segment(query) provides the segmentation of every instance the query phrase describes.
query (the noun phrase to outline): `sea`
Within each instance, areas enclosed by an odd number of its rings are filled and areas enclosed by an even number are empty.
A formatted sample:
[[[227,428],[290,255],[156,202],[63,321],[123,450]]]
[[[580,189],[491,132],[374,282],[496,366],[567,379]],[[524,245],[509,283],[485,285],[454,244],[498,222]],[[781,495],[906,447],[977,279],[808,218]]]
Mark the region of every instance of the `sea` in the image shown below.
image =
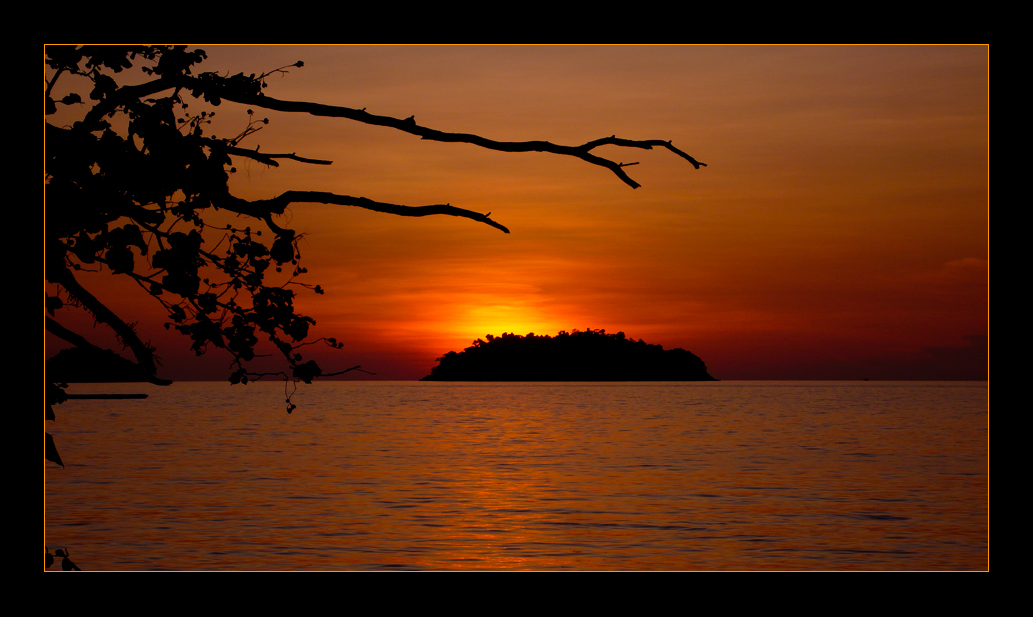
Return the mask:
[[[989,570],[988,391],[987,382],[875,382],[767,381],[570,383],[476,383],[341,381],[298,385],[290,400],[298,407],[288,415],[285,402],[294,385],[265,381],[241,386],[220,382],[181,382],[165,387],[142,384],[72,384],[69,393],[145,393],[146,399],[72,400],[55,407],[56,420],[46,422],[65,467],[45,461],[45,544],[51,553],[62,548],[82,570],[539,570],[556,571]]]

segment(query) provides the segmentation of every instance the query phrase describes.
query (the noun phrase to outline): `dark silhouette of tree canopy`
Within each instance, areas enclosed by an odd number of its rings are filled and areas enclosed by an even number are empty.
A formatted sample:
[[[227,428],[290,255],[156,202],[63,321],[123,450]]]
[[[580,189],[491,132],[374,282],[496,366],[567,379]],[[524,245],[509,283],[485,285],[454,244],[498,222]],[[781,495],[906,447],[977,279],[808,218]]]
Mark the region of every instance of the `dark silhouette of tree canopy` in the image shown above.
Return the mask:
[[[78,272],[103,271],[132,280],[164,308],[169,320],[165,325],[189,337],[198,356],[215,347],[232,356],[230,381],[235,384],[275,374],[295,384],[360,368],[326,372],[303,354],[303,347],[320,342],[338,348],[344,345],[332,338],[309,339],[313,319],[295,312],[294,299],[297,288],[322,293],[321,286],[302,282],[298,235],[278,218],[289,205],[303,202],[344,205],[403,216],[448,215],[470,219],[509,233],[507,228],[486,215],[449,205],[406,206],[379,202],[368,198],[299,190],[251,202],[233,195],[228,187],[235,160],[248,159],[276,167],[283,161],[319,165],[332,163],[289,153],[271,153],[245,147],[246,139],[269,122],[256,112],[262,109],[344,119],[396,129],[428,140],[465,143],[503,152],[544,152],[573,157],[607,169],[632,188],[640,186],[624,172],[631,163],[615,162],[593,153],[604,144],[640,149],[665,148],[699,168],[702,164],[666,141],[603,137],[578,146],[563,146],[544,141],[502,142],[471,134],[447,133],[418,125],[413,117],[398,119],[349,108],[273,98],[264,94],[267,76],[303,66],[302,61],[266,73],[225,75],[198,71],[206,52],[179,46],[45,46],[45,115],[57,114],[58,105],[82,106],[83,116],[68,126],[45,122],[45,229],[46,329],[91,357],[102,357],[105,351],[58,322],[58,311],[67,304],[79,306],[108,327],[131,354],[140,379],[163,385],[154,348],[137,330],[82,284]],[[235,137],[219,138],[204,133],[213,112],[190,109],[197,100],[218,107],[223,101],[239,104],[249,123]],[[272,374],[250,369],[261,339],[269,340],[282,356],[285,370]],[[55,100],[52,96],[56,82],[72,78],[87,88]],[[47,419],[53,419],[52,405],[66,400],[62,385],[48,381]],[[211,223],[216,211],[236,215],[245,223],[229,225]],[[61,462],[47,434],[47,458]],[[145,75],[144,81],[126,78],[135,67]],[[287,396],[287,412],[295,409]]]
[[[438,359],[439,363],[423,381],[715,381],[708,373],[704,362],[697,356],[681,348],[664,350],[662,346],[628,338],[621,332],[609,335],[603,330],[588,329],[581,331],[575,329],[570,333],[563,331],[554,336],[537,336],[531,333],[526,336],[504,333],[500,336],[486,335],[487,340],[476,339],[471,346],[460,352],[451,351]]]

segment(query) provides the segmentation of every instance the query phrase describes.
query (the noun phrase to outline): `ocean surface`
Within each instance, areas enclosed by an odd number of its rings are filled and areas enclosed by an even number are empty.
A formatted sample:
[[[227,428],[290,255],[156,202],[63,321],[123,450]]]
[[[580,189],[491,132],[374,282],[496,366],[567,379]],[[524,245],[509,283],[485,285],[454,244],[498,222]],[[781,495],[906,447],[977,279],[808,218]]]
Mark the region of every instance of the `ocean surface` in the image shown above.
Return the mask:
[[[66,467],[45,463],[45,542],[52,552],[63,547],[83,570],[452,570],[943,570],[988,570],[988,387],[984,382],[455,383],[356,382],[299,383],[292,415],[285,412],[284,383],[264,382],[233,386],[222,382],[177,383],[164,388],[141,384],[72,384],[69,393],[149,393],[147,400],[72,400],[55,408],[56,421],[46,422]]]

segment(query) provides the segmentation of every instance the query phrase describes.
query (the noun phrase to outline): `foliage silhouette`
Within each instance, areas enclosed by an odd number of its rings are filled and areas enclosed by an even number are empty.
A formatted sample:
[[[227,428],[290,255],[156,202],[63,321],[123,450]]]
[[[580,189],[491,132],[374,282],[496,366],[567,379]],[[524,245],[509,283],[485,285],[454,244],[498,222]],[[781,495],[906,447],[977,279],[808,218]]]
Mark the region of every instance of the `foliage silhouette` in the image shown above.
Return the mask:
[[[230,383],[237,384],[276,374],[291,385],[362,368],[326,372],[301,349],[317,342],[337,349],[344,345],[332,338],[309,339],[314,320],[294,311],[296,288],[322,294],[322,287],[300,281],[306,269],[300,265],[299,235],[276,218],[291,204],[304,202],[344,205],[403,216],[447,215],[470,219],[509,233],[506,227],[483,214],[444,204],[413,207],[324,192],[292,190],[268,199],[250,201],[234,196],[228,186],[235,159],[248,159],[278,167],[280,159],[323,166],[332,163],[288,153],[271,153],[244,147],[243,142],[270,122],[255,112],[255,108],[344,119],[391,128],[431,140],[464,143],[502,152],[545,152],[577,158],[607,169],[632,188],[640,186],[623,169],[636,163],[615,162],[593,153],[604,144],[643,149],[665,148],[698,168],[704,165],[666,141],[605,137],[577,146],[562,146],[545,141],[501,142],[470,134],[446,133],[418,125],[413,117],[399,119],[350,108],[276,99],[265,94],[267,76],[303,66],[302,61],[261,74],[194,72],[206,58],[205,51],[178,46],[46,46],[45,116],[56,114],[59,105],[82,109],[82,118],[66,126],[45,122],[45,230],[46,330],[96,357],[106,351],[60,324],[56,315],[67,303],[81,307],[110,329],[134,358],[132,372],[154,384],[170,383],[159,377],[156,350],[127,322],[84,286],[77,272],[102,271],[130,279],[162,306],[170,320],[164,325],[189,337],[198,356],[215,347],[232,357]],[[215,112],[190,109],[197,100],[215,107],[226,101],[246,106],[247,127],[234,137],[220,138],[204,133]],[[261,339],[269,340],[282,357],[284,370],[272,373],[251,369]],[[63,386],[51,378],[47,391],[47,419],[53,419],[52,405],[65,401]],[[79,90],[55,100],[55,83],[72,78]],[[216,211],[239,216],[248,224],[212,224]],[[47,459],[61,463],[47,434]],[[135,66],[145,75],[145,82],[127,77]],[[288,414],[296,407],[286,395]]]
[[[45,547],[45,568],[50,568],[55,562],[54,556],[62,557],[61,567],[62,571],[82,571],[70,558],[67,549],[56,549],[55,554],[50,553],[49,548]]]
[[[624,333],[606,334],[605,330],[579,330],[569,333],[563,330],[555,336],[520,335],[505,333],[498,337],[488,334],[486,340],[476,339],[471,346],[460,352],[451,351],[438,359],[439,363],[423,381],[715,381],[708,373],[704,362],[697,356],[681,348],[666,350],[660,345],[653,345],[627,338]]]

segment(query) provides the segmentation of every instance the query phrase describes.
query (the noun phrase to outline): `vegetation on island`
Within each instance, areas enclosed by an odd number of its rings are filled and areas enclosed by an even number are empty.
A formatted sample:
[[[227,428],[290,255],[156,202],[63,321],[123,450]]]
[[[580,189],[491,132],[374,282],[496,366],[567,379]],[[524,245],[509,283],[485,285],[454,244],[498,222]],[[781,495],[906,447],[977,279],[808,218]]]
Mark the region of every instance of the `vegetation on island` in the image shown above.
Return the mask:
[[[533,332],[525,336],[507,333],[500,336],[486,335],[487,340],[476,339],[471,346],[460,352],[451,351],[438,359],[439,363],[423,381],[714,381],[701,358],[684,349],[678,348],[665,350],[663,346],[629,338],[622,332],[608,334],[602,329],[580,331],[576,329],[571,332],[561,331],[555,336],[536,336]]]

